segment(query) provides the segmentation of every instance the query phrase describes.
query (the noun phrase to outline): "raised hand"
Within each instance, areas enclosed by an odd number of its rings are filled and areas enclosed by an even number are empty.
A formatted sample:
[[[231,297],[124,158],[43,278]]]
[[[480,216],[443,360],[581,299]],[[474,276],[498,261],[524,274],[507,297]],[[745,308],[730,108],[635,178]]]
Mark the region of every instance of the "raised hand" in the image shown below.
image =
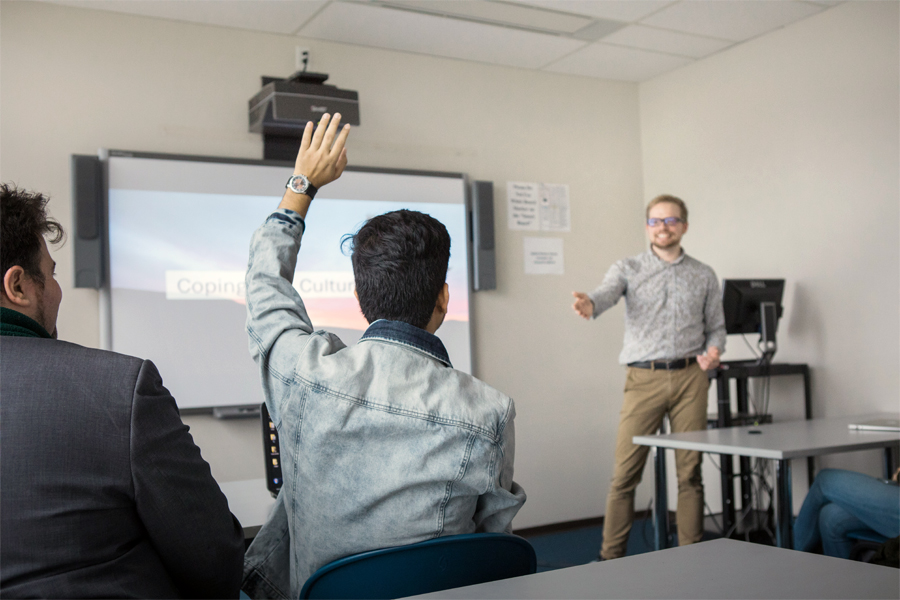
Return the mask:
[[[594,308],[593,301],[584,293],[572,291],[572,294],[576,299],[573,305],[574,312],[585,319],[589,319],[593,316]]]
[[[326,112],[313,133],[313,122],[307,122],[302,138],[300,148],[295,162],[294,175],[304,175],[314,187],[319,188],[339,178],[347,164],[347,155],[345,145],[350,129],[349,123],[339,130],[341,116],[337,112],[333,118]],[[305,218],[312,199],[308,195],[295,193],[287,188],[278,207],[295,211]]]
[[[338,133],[341,115],[337,112],[333,118],[326,112],[313,133],[313,122],[308,122],[304,130],[300,147],[295,163],[294,175],[305,175],[316,188],[323,186],[340,177],[347,163],[345,143],[350,130],[350,124],[345,125]]]

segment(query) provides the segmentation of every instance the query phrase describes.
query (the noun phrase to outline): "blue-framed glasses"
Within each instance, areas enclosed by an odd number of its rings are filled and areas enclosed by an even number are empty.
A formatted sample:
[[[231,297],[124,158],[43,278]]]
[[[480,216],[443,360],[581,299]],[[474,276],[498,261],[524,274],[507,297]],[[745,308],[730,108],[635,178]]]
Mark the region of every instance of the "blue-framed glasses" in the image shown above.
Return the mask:
[[[672,227],[680,223],[684,222],[681,218],[675,217],[669,217],[665,218],[648,218],[646,222],[649,227],[655,227],[663,223],[668,226]]]

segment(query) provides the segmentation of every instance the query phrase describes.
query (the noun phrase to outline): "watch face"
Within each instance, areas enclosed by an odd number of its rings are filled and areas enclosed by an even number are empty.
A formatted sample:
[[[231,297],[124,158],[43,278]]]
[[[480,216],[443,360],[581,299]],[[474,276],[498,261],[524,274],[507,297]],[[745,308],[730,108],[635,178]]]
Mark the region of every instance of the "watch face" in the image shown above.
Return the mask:
[[[309,180],[303,175],[294,175],[289,179],[287,187],[289,187],[294,193],[301,194],[305,194],[309,184]]]

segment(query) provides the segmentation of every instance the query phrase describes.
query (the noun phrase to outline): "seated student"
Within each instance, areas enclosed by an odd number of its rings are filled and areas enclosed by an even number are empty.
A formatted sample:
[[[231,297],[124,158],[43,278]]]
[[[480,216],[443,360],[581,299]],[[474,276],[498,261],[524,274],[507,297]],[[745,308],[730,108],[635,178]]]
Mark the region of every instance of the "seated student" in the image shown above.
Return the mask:
[[[816,551],[820,543],[825,555],[848,559],[855,541],[847,537],[848,532],[862,530],[871,530],[889,538],[900,536],[900,488],[898,484],[899,470],[887,481],[851,471],[824,468],[817,476],[804,501],[794,525],[794,548],[803,551]]]
[[[51,233],[53,244],[63,239],[62,227],[46,215],[46,197],[0,185],[0,246],[3,278],[0,296],[0,383],[2,387],[0,453],[0,593],[3,597],[90,598],[117,597],[177,598],[182,597],[238,598],[244,545],[242,531],[185,425],[153,362],[56,340],[56,322],[62,294],[44,236]]]
[[[445,226],[426,214],[403,210],[371,218],[352,239],[352,262],[360,307],[370,325],[356,346],[346,347],[335,334],[314,330],[297,290],[292,285],[307,210],[317,189],[339,177],[346,164],[345,142],[350,126],[339,130],[340,115],[324,115],[314,135],[307,124],[290,183],[278,208],[252,236],[247,281],[248,329],[251,353],[259,365],[266,404],[280,433],[284,482],[275,510],[247,552],[243,590],[252,596],[297,596],[306,579],[327,562],[363,551],[410,544],[441,536],[486,531],[510,531],[512,519],[526,499],[523,490],[513,480],[515,408],[511,399],[472,376],[453,369],[442,342],[434,335],[447,311],[449,292],[445,282],[451,242]]]

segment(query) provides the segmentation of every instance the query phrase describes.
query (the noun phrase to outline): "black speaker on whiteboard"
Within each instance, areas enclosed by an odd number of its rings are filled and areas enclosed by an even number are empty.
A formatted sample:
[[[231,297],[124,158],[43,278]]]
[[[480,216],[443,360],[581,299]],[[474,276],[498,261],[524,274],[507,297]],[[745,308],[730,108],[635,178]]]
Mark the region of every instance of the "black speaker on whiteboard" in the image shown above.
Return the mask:
[[[72,200],[74,231],[71,236],[74,254],[74,283],[76,288],[88,288],[99,289],[105,284],[105,266],[103,250],[104,197],[103,190],[102,162],[97,155],[72,155],[71,160],[72,192]]]
[[[473,290],[477,291],[492,290],[496,289],[496,275],[494,221],[493,182],[487,181],[475,181],[471,185],[472,235]]]

